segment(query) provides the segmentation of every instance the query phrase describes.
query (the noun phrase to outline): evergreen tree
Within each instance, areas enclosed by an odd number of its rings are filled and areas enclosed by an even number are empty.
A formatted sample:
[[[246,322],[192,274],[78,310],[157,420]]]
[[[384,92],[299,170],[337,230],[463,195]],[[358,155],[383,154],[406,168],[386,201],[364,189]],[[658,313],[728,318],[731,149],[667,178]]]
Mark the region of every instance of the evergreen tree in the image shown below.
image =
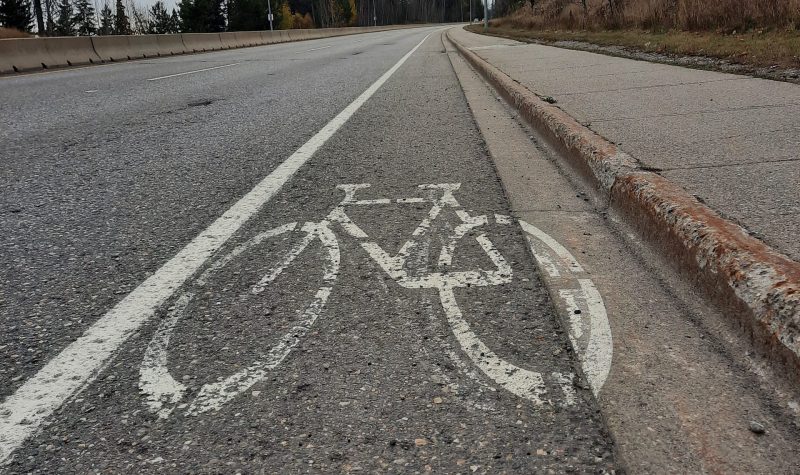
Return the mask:
[[[223,0],[181,0],[178,6],[180,14],[181,24],[181,30],[184,32],[219,32],[225,30],[225,11]]]
[[[165,7],[163,2],[159,0],[151,7],[149,13],[151,18],[150,27],[148,33],[153,34],[160,34],[171,33],[171,18]]]
[[[172,13],[170,19],[170,33],[177,33],[181,32],[180,25],[181,27],[180,19],[176,10],[173,7]]]
[[[112,11],[106,2],[100,12],[100,26],[98,30],[98,35],[109,35],[113,34],[114,30],[114,16]]]
[[[194,0],[180,0],[178,4],[178,9],[182,32],[199,32],[199,25],[196,5]]]
[[[114,34],[119,35],[126,35],[131,33],[130,23],[126,14],[125,8],[124,4],[122,0],[116,0],[116,10],[114,20]]]
[[[0,24],[7,27],[16,29],[27,32],[31,30],[33,21],[32,10],[30,0],[0,0]]]
[[[225,8],[224,0],[210,0],[208,21],[207,28],[207,32],[218,32],[225,31],[226,27]]]
[[[95,22],[95,11],[93,5],[87,0],[76,0],[75,7],[75,15],[73,20],[77,34],[83,36],[89,36],[94,34],[97,30]]]
[[[61,0],[57,6],[57,16],[55,24],[55,34],[59,36],[74,36],[76,32],[75,31],[74,16],[73,7],[69,0]]]
[[[229,0],[228,7],[228,31],[250,31],[268,29],[267,6],[266,0]]]

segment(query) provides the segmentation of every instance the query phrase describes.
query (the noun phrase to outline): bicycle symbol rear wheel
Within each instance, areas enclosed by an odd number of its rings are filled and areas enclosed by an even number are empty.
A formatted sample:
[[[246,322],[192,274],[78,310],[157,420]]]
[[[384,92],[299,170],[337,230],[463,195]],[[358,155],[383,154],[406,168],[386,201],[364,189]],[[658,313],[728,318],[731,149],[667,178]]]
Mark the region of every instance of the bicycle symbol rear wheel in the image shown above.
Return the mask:
[[[340,259],[340,249],[335,236],[324,223],[306,223],[297,231],[297,223],[290,223],[257,235],[216,260],[181,294],[156,331],[148,346],[141,366],[139,389],[146,396],[148,407],[161,418],[166,418],[177,408],[185,408],[186,415],[198,415],[211,410],[216,410],[266,377],[267,373],[282,362],[308,332],[323,310],[339,271]],[[252,252],[267,240],[283,236],[288,233],[300,235],[276,262],[250,290],[250,295],[258,295],[279,278],[284,271],[312,241],[319,240],[323,248],[322,283],[293,326],[267,351],[258,359],[240,370],[215,382],[204,384],[189,403],[181,403],[188,395],[188,388],[172,376],[168,366],[170,341],[178,323],[184,316],[190,303],[195,297],[196,289],[202,288],[209,279],[235,259]]]

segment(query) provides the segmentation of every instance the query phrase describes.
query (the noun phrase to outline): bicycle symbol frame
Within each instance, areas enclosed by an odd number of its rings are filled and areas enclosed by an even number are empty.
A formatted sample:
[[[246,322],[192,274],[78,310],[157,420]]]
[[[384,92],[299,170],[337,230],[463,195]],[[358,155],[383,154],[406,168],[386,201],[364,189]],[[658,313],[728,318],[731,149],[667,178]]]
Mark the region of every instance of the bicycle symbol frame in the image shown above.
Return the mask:
[[[194,286],[202,288],[211,276],[236,258],[267,240],[298,230],[304,233],[302,239],[292,245],[249,291],[254,295],[261,293],[316,239],[320,242],[325,260],[322,271],[322,284],[295,324],[259,359],[232,375],[204,385],[192,400],[185,402],[188,388],[172,376],[168,368],[168,349],[171,336],[194,296],[191,287],[180,294],[148,344],[140,370],[139,388],[146,398],[149,408],[161,418],[167,418],[176,408],[183,409],[187,415],[197,415],[218,409],[266,377],[269,371],[280,365],[308,332],[324,309],[339,273],[341,253],[338,239],[332,228],[336,225],[349,237],[358,241],[362,249],[400,286],[409,289],[436,289],[447,321],[464,354],[488,377],[500,387],[539,406],[546,391],[545,377],[540,373],[516,366],[500,357],[478,338],[464,318],[456,300],[454,288],[497,286],[511,283],[513,275],[512,268],[484,232],[474,238],[492,264],[493,268],[462,271],[431,272],[418,276],[411,276],[406,269],[407,262],[423,236],[430,232],[433,223],[444,209],[451,208],[461,222],[449,231],[439,253],[438,264],[440,269],[450,266],[458,243],[472,230],[489,223],[487,215],[472,216],[461,208],[453,193],[461,187],[459,183],[418,185],[429,196],[394,199],[356,199],[355,193],[371,186],[367,184],[343,184],[336,187],[345,193],[342,201],[320,222],[292,222],[258,234],[216,260],[195,279]],[[391,256],[350,219],[346,212],[346,207],[430,203],[430,211],[395,255]],[[547,377],[563,391],[563,400],[566,405],[574,404],[575,398],[571,374],[551,373]],[[512,224],[511,219],[496,219],[497,224]]]

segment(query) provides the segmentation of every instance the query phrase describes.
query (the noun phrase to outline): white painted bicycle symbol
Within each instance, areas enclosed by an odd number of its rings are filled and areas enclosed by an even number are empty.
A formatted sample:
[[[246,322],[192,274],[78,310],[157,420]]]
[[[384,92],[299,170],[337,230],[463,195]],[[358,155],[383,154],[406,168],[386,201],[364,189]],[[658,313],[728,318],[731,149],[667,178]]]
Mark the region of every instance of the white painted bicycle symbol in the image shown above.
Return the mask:
[[[489,378],[502,388],[537,405],[544,403],[542,397],[547,391],[546,378],[562,389],[564,404],[574,404],[575,398],[571,375],[556,373],[545,374],[519,367],[498,356],[474,333],[463,316],[454,292],[457,288],[499,286],[512,282],[512,268],[483,232],[473,238],[491,262],[491,268],[462,271],[448,271],[458,244],[472,231],[490,222],[486,215],[472,216],[464,210],[452,194],[461,186],[456,183],[419,185],[427,196],[395,199],[356,199],[355,193],[371,186],[367,184],[349,184],[336,186],[346,196],[322,221],[301,224],[294,222],[260,233],[216,260],[197,278],[194,285],[180,295],[156,331],[146,350],[140,373],[139,385],[150,409],[160,417],[167,418],[177,407],[189,415],[197,415],[218,409],[262,380],[275,368],[280,365],[305,336],[323,311],[339,273],[341,253],[338,239],[332,228],[336,225],[348,236],[356,240],[362,249],[400,286],[410,289],[436,289],[449,326],[465,355]],[[282,274],[315,239],[322,245],[324,259],[322,284],[295,324],[270,348],[258,359],[235,373],[202,386],[197,394],[189,402],[187,386],[175,379],[168,368],[168,348],[177,324],[184,315],[195,294],[194,288],[202,287],[209,278],[236,258],[268,240],[294,232],[300,236],[249,290],[252,295],[259,295]],[[431,206],[429,212],[394,257],[390,255],[367,235],[346,213],[346,208],[399,204],[427,204]],[[451,209],[461,221],[445,236],[438,258],[438,267],[444,271],[410,275],[407,266],[422,238],[431,231],[431,226],[444,209]],[[577,307],[581,295],[569,294],[570,305]],[[512,224],[511,218],[497,216],[497,224]],[[597,326],[588,310],[587,330]],[[571,328],[570,333],[574,345],[579,344]],[[604,370],[603,381],[607,372],[607,364],[603,361]],[[597,361],[591,361],[589,366],[597,367]],[[590,380],[597,389],[597,381]]]

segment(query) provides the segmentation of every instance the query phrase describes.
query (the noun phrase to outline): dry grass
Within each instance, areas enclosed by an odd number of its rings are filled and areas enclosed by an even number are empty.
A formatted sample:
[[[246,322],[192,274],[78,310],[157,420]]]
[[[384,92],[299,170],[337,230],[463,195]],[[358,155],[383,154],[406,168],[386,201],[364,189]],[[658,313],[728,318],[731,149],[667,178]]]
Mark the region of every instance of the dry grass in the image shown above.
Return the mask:
[[[762,28],[800,30],[800,0],[535,0],[527,3],[506,17],[496,20],[508,27],[530,28],[606,29],[629,28],[656,30],[719,31],[728,33],[749,31]]]
[[[0,39],[19,38],[25,38],[33,36],[28,33],[15,29],[3,27],[0,27]]]
[[[708,56],[756,66],[769,66],[800,67],[800,0],[585,0],[534,0],[533,5],[526,3],[507,16],[490,21],[493,31],[502,35],[551,41],[562,40],[575,40],[604,45],[619,45],[650,52]]]
[[[723,34],[712,32],[695,32],[674,30],[665,32],[655,32],[647,30],[620,29],[616,30],[558,30],[520,29],[492,26],[491,32],[504,36],[522,39],[534,39],[546,41],[572,40],[604,45],[618,45],[642,51],[684,55],[699,55],[729,60],[735,63],[762,67],[775,65],[788,68],[800,68],[800,32],[787,30],[759,31],[741,34]],[[483,31],[479,26],[469,27],[478,32]]]

